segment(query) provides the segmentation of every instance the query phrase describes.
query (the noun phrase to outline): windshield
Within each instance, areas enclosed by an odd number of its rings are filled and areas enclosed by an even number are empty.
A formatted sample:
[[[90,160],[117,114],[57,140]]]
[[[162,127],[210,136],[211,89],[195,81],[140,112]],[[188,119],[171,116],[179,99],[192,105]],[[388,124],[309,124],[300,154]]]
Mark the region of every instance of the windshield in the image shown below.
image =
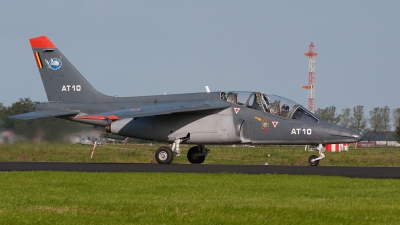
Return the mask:
[[[318,120],[315,115],[314,115],[310,112],[302,107],[298,107],[295,111],[292,116],[292,119],[301,120],[305,121],[318,122]]]

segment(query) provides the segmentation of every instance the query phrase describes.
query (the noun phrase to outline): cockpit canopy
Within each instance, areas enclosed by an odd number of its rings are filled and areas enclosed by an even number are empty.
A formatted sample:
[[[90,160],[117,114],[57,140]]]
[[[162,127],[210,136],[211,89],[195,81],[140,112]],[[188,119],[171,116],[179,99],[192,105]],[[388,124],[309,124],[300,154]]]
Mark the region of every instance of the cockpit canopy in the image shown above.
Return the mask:
[[[321,119],[300,105],[295,102],[280,96],[271,94],[267,94],[259,92],[233,91],[227,92],[221,92],[221,99],[225,101],[257,110],[289,118],[313,122],[317,122]]]

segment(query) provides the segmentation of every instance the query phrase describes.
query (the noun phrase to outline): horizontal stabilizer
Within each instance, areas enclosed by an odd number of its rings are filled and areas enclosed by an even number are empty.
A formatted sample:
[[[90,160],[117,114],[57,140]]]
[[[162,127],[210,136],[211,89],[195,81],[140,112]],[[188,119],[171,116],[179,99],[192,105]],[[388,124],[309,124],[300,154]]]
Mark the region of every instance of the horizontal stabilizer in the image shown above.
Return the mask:
[[[218,100],[207,100],[205,101],[185,101],[164,103],[158,104],[146,105],[133,108],[106,112],[102,113],[75,117],[74,119],[91,120],[100,120],[109,119],[114,121],[127,118],[144,117],[149,116],[162,115],[174,113],[190,112],[207,110],[216,109],[223,109],[228,108],[231,106],[229,103]]]
[[[35,119],[52,117],[63,116],[68,116],[66,115],[74,116],[78,114],[79,112],[68,110],[42,110],[40,111],[36,111],[23,114],[21,114],[9,117],[10,118],[16,119],[27,120]]]

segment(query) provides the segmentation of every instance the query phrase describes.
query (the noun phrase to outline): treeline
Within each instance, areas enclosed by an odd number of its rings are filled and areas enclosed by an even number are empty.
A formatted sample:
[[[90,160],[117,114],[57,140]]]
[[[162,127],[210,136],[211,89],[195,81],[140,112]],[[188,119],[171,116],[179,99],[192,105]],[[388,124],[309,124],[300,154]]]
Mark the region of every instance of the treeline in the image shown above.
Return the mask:
[[[33,120],[20,120],[7,118],[10,116],[34,111],[33,105],[41,102],[34,102],[29,98],[21,99],[17,102],[13,103],[11,106],[7,107],[0,103],[0,134],[5,132],[9,135],[17,134],[21,138],[25,138],[37,141],[59,141],[61,140],[68,141],[69,135],[75,133],[93,126],[86,125],[78,123],[71,122],[66,120],[55,118],[48,118]]]
[[[336,106],[330,106],[323,109],[319,108],[315,112],[317,116],[326,121],[340,125],[357,131],[363,134],[369,131],[372,131],[376,133],[387,133],[391,131],[393,125],[395,132],[396,141],[400,141],[400,108],[396,108],[391,111],[388,106],[382,107],[375,107],[369,112],[369,116],[365,116],[364,110],[364,106],[359,105],[352,108],[353,109],[348,108],[342,109],[342,114],[336,114]]]

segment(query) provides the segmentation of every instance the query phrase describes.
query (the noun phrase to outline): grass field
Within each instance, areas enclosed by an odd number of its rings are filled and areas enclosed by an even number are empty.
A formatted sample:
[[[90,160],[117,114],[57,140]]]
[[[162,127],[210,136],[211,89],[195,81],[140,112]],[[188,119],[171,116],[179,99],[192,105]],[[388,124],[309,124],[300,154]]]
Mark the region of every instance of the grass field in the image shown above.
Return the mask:
[[[96,173],[52,172],[2,172],[0,176],[0,224],[400,224],[400,180],[380,179],[361,179],[334,177],[279,175],[207,174],[157,173]]]
[[[120,173],[52,172],[0,172],[0,224],[400,224],[400,180],[388,179],[361,179],[355,178],[291,175],[256,175],[223,173],[217,174],[177,173]],[[154,154],[159,145],[117,145],[99,146],[96,150],[93,161],[90,157],[92,146],[49,143],[18,143],[0,145],[0,161],[47,161],[80,162],[110,162],[155,163]],[[308,156],[317,152],[305,152],[303,146],[283,147],[276,146],[262,147],[237,147],[207,146],[212,150],[205,162],[211,164],[263,164],[267,162],[274,165],[307,165]],[[351,149],[347,152],[335,153],[326,153],[327,158],[322,161],[320,165],[366,166],[398,166],[400,162],[400,148],[364,148],[363,150]],[[188,163],[185,154],[189,146],[182,146],[182,156],[175,159],[173,163]]]
[[[16,144],[6,144],[0,145],[0,161],[50,161],[73,162],[105,162],[138,163],[156,163],[154,156],[155,152],[160,145],[132,145],[128,146],[122,145],[112,145],[98,146],[92,160],[90,157],[92,151],[92,147],[87,145],[48,143],[32,144],[34,143],[18,143]],[[312,152],[304,151],[304,146],[278,146],[244,147],[218,146],[207,146],[211,151],[204,163],[207,164],[263,164],[267,163],[271,165],[308,165],[308,157],[313,154],[319,155],[316,151]],[[339,152],[335,153],[325,152],[326,158],[321,161],[320,165],[353,166],[400,166],[400,148],[363,148],[362,150],[350,148],[348,152]],[[181,145],[181,156],[174,159],[173,163],[185,164],[188,163],[186,156],[189,145]]]

